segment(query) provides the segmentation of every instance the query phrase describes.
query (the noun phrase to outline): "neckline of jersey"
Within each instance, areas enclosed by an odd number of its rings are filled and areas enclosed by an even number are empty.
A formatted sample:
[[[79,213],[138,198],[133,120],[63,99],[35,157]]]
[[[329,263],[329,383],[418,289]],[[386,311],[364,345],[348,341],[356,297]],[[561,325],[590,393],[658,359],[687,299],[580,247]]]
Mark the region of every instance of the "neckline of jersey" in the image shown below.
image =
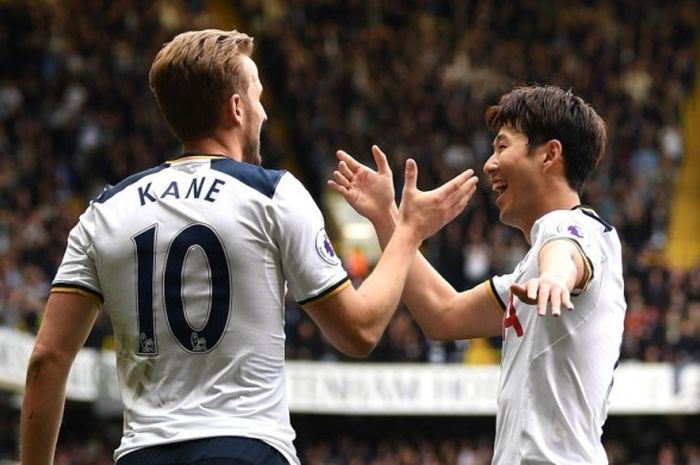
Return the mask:
[[[222,154],[214,154],[198,152],[184,152],[166,161],[167,165],[176,162],[187,161],[201,159],[227,158],[227,156]]]
[[[590,213],[597,214],[594,209],[590,206],[584,204],[580,204],[571,208],[571,210],[581,210],[586,211]]]

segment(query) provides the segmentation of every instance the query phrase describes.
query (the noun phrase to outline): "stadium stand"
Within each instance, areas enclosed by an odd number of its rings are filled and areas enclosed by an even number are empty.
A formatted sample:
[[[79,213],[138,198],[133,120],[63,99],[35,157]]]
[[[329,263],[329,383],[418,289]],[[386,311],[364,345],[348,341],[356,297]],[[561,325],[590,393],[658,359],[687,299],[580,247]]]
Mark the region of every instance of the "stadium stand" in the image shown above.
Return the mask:
[[[469,166],[480,167],[489,154],[491,137],[483,122],[483,111],[504,90],[518,83],[546,82],[572,88],[599,109],[609,125],[610,147],[596,178],[587,187],[585,200],[618,228],[625,245],[626,296],[629,303],[622,360],[681,365],[700,363],[700,266],[698,262],[677,266],[667,260],[677,199],[689,166],[697,166],[699,154],[687,152],[687,128],[700,127],[683,105],[697,85],[699,5],[694,1],[575,0],[570,2],[387,0],[382,2],[245,0],[235,3],[240,27],[256,37],[263,81],[272,96],[271,125],[284,124],[286,138],[263,136],[265,164],[297,166],[319,201],[338,146],[365,158],[373,142],[386,149],[396,174],[408,155],[418,159],[423,186],[433,186]],[[67,234],[86,204],[104,187],[179,150],[160,118],[146,84],[148,66],[159,45],[180,30],[221,25],[209,2],[194,0],[138,2],[24,0],[0,3],[0,229],[0,326],[31,334],[38,328],[49,285],[61,257]],[[300,456],[307,465],[475,465],[490,462],[493,417],[416,418],[295,415]],[[424,252],[455,288],[463,288],[511,268],[525,249],[519,233],[500,226],[484,180],[480,192],[460,219],[427,243]],[[606,447],[612,464],[700,465],[699,416],[651,416],[612,416],[606,427]],[[404,310],[399,310],[370,361],[460,363],[497,357],[498,341],[435,343],[426,339]],[[120,421],[100,414],[90,403],[69,402],[56,464],[107,464],[120,436]],[[287,313],[287,355],[292,360],[345,361],[324,339],[302,310],[290,300]],[[17,394],[0,389],[0,464],[17,461]],[[111,347],[109,320],[102,315],[87,344],[95,349]],[[361,280],[372,263],[348,268]]]
[[[521,83],[545,82],[576,90],[604,115],[609,128],[609,149],[596,177],[588,184],[584,200],[619,229],[624,245],[630,310],[623,358],[651,361],[697,360],[700,329],[695,322],[698,267],[672,268],[665,259],[670,212],[684,153],[680,119],[683,102],[695,84],[697,5],[687,0],[670,7],[658,2],[572,2],[565,4],[533,2],[413,2],[389,1],[371,7],[362,2],[242,2],[242,15],[260,42],[262,64],[276,95],[292,123],[292,142],[311,178],[322,182],[329,177],[335,160],[330,155],[338,145],[367,161],[371,144],[376,142],[388,152],[394,173],[400,173],[406,156],[415,157],[422,168],[424,186],[434,186],[468,166],[480,167],[490,153],[491,136],[483,123],[483,112],[504,90]],[[506,272],[522,255],[525,246],[519,232],[500,226],[487,182],[481,182],[482,190],[462,217],[427,245],[426,254],[456,289],[464,289],[496,273]],[[405,360],[462,361],[465,344],[437,347],[418,335],[417,342],[403,312],[398,314],[388,333],[401,333],[407,353],[397,356]],[[290,347],[293,355],[296,341],[302,341],[302,353],[320,359],[332,357],[302,315],[290,312]],[[392,340],[373,354],[375,360],[396,360]]]

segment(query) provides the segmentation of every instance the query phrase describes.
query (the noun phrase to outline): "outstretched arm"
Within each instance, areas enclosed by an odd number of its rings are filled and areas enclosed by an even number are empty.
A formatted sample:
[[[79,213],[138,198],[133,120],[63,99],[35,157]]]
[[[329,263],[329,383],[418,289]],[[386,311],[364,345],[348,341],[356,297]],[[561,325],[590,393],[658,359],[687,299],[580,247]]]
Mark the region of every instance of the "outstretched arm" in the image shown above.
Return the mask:
[[[99,305],[97,299],[79,294],[53,292],[49,298],[41,327],[36,338],[34,349],[30,358],[27,374],[25,391],[21,415],[21,465],[49,465],[53,462],[58,433],[64,407],[66,383],[71,366],[75,357],[87,338],[96,318]]]
[[[553,316],[560,316],[562,305],[569,310],[574,309],[571,299],[571,292],[575,289],[583,289],[590,277],[581,252],[572,241],[565,239],[556,239],[544,245],[541,249],[538,256],[539,276],[522,284],[514,282],[511,286],[511,291],[522,301],[531,305],[537,305],[538,315],[544,315],[549,305]]]
[[[451,340],[500,335],[502,326],[502,310],[491,296],[485,283],[464,292],[457,292],[429,263],[419,252],[414,258],[407,276],[402,298],[416,320],[428,337],[438,340]],[[397,226],[399,210],[394,202],[392,175],[385,155],[376,145],[372,149],[377,168],[377,172],[358,162],[350,155],[343,151],[338,151],[339,165],[329,186],[344,197],[353,208],[372,222],[382,248],[387,246]],[[477,180],[473,177],[475,190]]]
[[[476,181],[471,172],[466,171],[437,189],[425,193],[416,188],[417,167],[413,159],[406,162],[406,177],[401,206],[396,212],[396,228],[374,270],[356,291],[353,287],[348,287],[327,299],[304,307],[332,344],[341,351],[352,356],[363,356],[368,354],[376,344],[391,318],[399,302],[408,270],[421,242],[442,227],[460,213],[474,192]]]

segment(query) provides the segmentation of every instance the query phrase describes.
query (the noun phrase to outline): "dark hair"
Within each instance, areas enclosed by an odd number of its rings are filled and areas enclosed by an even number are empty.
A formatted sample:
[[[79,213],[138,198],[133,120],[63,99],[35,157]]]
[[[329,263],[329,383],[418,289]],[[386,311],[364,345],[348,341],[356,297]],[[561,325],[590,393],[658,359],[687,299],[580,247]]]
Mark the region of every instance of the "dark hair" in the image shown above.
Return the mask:
[[[581,194],[584,183],[605,153],[607,143],[606,124],[590,105],[569,90],[566,91],[558,87],[549,85],[534,85],[516,88],[501,97],[498,104],[488,108],[485,113],[486,123],[492,131],[498,132],[502,126],[508,126],[525,134],[532,149],[549,140],[556,139],[562,144],[566,178],[570,186]]]

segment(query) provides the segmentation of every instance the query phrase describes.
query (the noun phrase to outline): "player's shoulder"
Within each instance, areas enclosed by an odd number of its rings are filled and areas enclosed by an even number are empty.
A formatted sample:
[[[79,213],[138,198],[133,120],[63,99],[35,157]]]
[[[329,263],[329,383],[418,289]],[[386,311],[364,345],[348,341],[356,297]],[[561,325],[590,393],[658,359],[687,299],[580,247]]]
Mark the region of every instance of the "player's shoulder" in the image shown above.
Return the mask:
[[[599,216],[595,210],[589,207],[583,205],[579,205],[569,210],[556,210],[549,212],[540,218],[537,222],[542,229],[556,228],[557,229],[569,229],[573,231],[579,228],[600,230],[603,232],[608,232],[614,230],[613,226]]]
[[[614,226],[605,220],[592,208],[585,205],[579,205],[574,207],[571,211],[586,218],[588,222],[596,227],[601,228],[603,232],[610,232],[614,230]]]
[[[211,169],[225,174],[234,178],[244,184],[269,198],[273,197],[282,179],[289,177],[284,175],[289,173],[285,170],[265,168],[261,166],[238,161],[226,158],[211,161]]]
[[[552,235],[556,236],[569,237],[576,240],[581,240],[586,236],[590,237],[595,236],[603,236],[609,232],[614,231],[613,227],[599,216],[592,208],[580,205],[568,210],[555,210],[549,212],[536,221],[531,233],[531,239],[533,244],[539,238],[543,240],[548,240]]]
[[[285,178],[286,170],[270,169],[226,158],[211,160],[210,169],[228,175],[265,196],[269,198],[273,198],[281,179]],[[106,202],[130,186],[150,176],[156,175],[170,167],[171,163],[167,162],[128,176],[115,185],[108,185],[93,202],[101,204]]]

